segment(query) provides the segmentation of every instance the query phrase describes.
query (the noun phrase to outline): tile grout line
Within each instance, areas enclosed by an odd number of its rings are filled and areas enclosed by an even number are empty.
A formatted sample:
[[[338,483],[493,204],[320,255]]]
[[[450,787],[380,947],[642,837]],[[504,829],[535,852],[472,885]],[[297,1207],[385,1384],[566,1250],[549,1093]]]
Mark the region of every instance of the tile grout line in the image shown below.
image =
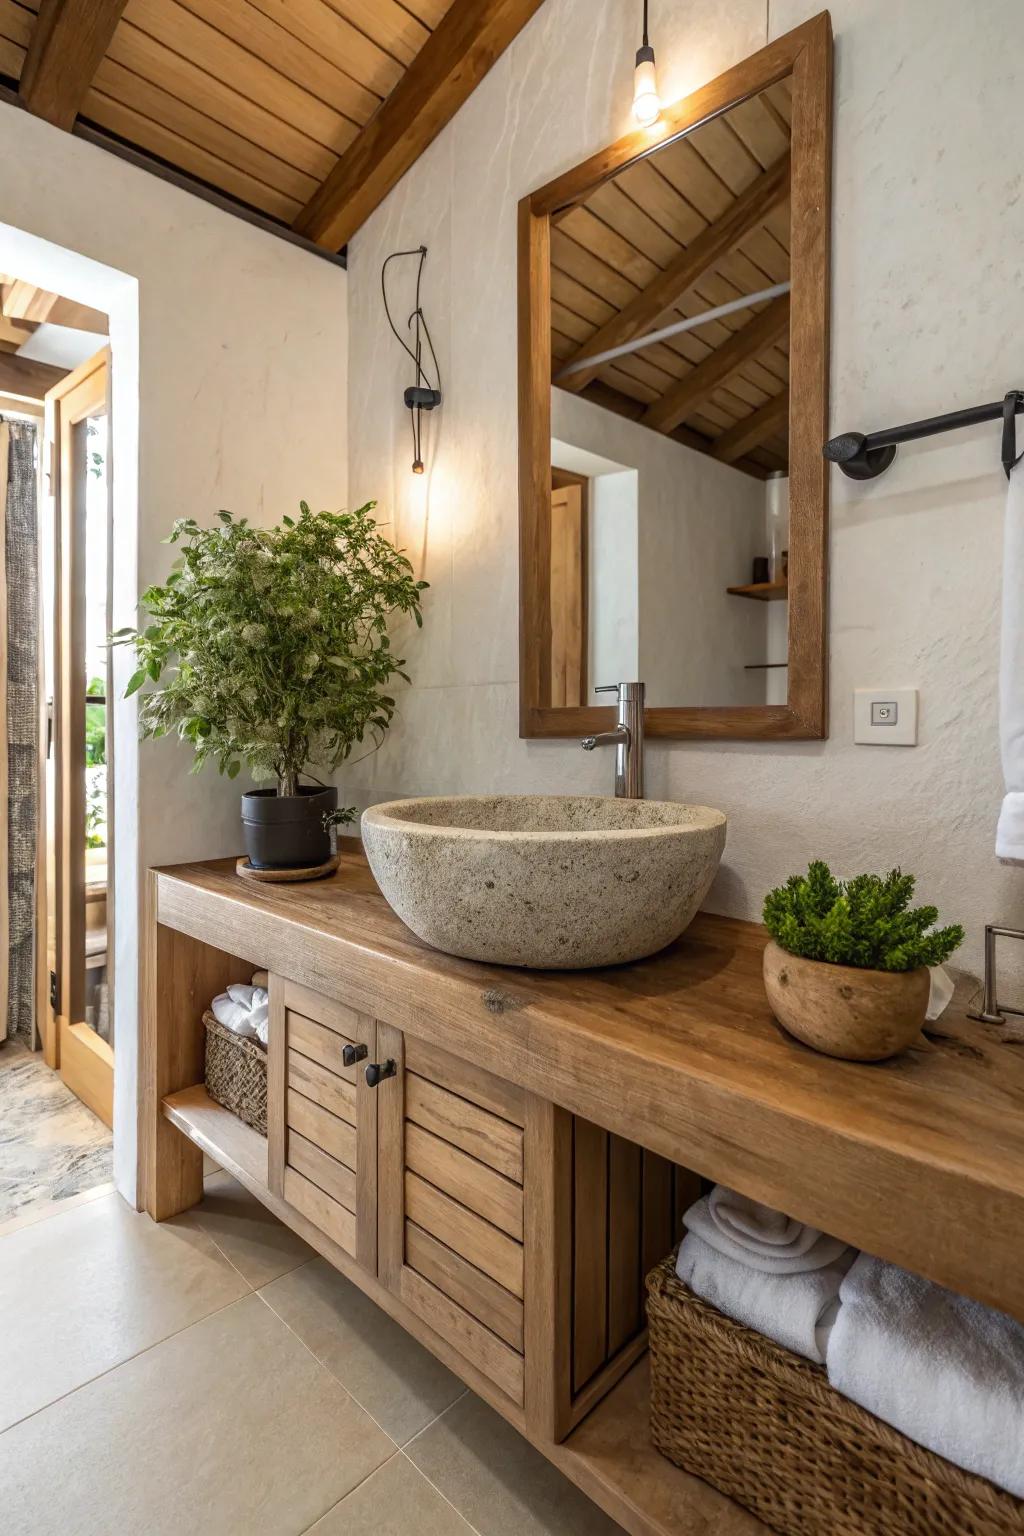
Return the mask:
[[[477,1527],[471,1523],[466,1515],[423,1470],[411,1458],[403,1446],[398,1452],[424,1480],[430,1488],[434,1490],[465,1524],[473,1536],[482,1536]],[[433,1420],[426,1428],[430,1428],[444,1415],[438,1415],[438,1419]]]
[[[171,1340],[177,1338],[253,1296],[258,1296],[258,1292],[250,1286],[247,1294],[234,1298],[192,1322],[170,1332],[67,1390],[40,1407],[14,1421],[0,1430],[0,1439],[9,1432],[62,1402]]]
[[[277,1312],[268,1299],[263,1295],[261,1289],[253,1292],[263,1303],[271,1313],[300,1344],[317,1364],[328,1373],[335,1382],[340,1386],[347,1396],[371,1421],[394,1447],[396,1452],[402,1449],[379,1421],[354,1394],[325,1360],[321,1358],[281,1314]]]
[[[350,1498],[367,1482],[385,1467],[402,1454],[401,1449],[396,1446],[394,1451],[381,1462],[362,1477],[339,1499],[317,1516],[311,1525],[304,1528],[297,1536],[309,1536],[323,1520],[335,1510],[339,1508]]]
[[[262,1289],[254,1292],[260,1298],[273,1314],[299,1341],[310,1354],[333,1378],[353,1401],[395,1446],[397,1451],[404,1452],[406,1446],[410,1445],[467,1395],[470,1389],[462,1383],[462,1390],[457,1397],[423,1426],[405,1442],[400,1444],[387,1432],[374,1415],[326,1361],[320,1357],[302,1337],[273,1306],[271,1302],[262,1294]]]

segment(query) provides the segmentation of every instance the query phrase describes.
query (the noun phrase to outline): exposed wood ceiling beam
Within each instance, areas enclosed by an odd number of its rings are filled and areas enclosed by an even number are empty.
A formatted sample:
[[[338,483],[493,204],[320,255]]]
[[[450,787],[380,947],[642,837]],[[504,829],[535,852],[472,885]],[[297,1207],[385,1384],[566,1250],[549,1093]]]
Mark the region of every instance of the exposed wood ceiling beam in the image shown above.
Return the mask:
[[[23,340],[36,324],[49,323],[91,332],[98,335],[107,335],[109,327],[107,316],[96,309],[38,288],[22,280],[15,280],[0,289],[0,312],[5,320],[13,322],[34,322],[26,325]]]
[[[714,457],[726,463],[734,463],[751,450],[786,428],[789,415],[789,392],[786,388],[753,413],[742,419],[716,439],[711,451]]]
[[[598,378],[587,387],[584,398],[634,422],[642,419],[645,408],[642,403],[622,392]],[[688,427],[678,426],[667,434],[671,439],[690,449],[710,456],[718,439],[711,439]],[[755,478],[765,480],[768,472],[764,467],[744,457],[739,457],[732,461],[733,467]]]
[[[398,83],[294,221],[294,230],[320,245],[336,251],[344,245],[433,141],[536,11],[544,0],[456,0]]]
[[[790,315],[790,296],[786,294],[774,300],[739,330],[647,409],[642,419],[643,424],[668,434],[702,404],[744,364],[756,358],[773,345],[788,331]]]
[[[32,33],[19,84],[19,95],[23,105],[32,113],[65,130],[71,129],[86,97],[96,71],[107,49],[128,0],[41,0],[38,16]]]
[[[0,392],[33,400],[42,400],[46,392],[60,382],[66,375],[66,370],[22,357],[16,354],[0,352]]]
[[[787,153],[753,182],[720,217],[703,231],[641,292],[581,347],[568,366],[657,329],[676,303],[699,281],[703,274],[737,246],[747,234],[760,225],[771,210],[788,196],[790,183],[790,157]],[[594,378],[597,370],[582,370],[562,381],[562,387],[578,393]]]

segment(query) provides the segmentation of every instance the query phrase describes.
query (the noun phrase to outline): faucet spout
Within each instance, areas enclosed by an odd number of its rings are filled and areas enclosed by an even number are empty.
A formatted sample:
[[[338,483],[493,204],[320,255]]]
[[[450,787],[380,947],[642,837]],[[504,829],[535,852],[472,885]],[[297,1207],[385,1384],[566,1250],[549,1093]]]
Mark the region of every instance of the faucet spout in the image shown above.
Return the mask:
[[[583,750],[589,752],[600,746],[611,745],[628,744],[630,736],[629,730],[623,726],[613,731],[599,733],[582,739],[580,744]]]

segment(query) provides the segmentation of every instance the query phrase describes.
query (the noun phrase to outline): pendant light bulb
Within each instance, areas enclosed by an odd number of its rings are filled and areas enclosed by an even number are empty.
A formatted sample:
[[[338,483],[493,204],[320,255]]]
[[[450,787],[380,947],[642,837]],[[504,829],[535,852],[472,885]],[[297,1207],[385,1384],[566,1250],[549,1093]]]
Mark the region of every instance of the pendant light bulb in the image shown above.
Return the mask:
[[[641,126],[650,126],[660,117],[661,102],[658,94],[654,50],[649,41],[648,31],[647,0],[643,2],[643,36],[642,45],[636,52],[634,81],[633,116]]]

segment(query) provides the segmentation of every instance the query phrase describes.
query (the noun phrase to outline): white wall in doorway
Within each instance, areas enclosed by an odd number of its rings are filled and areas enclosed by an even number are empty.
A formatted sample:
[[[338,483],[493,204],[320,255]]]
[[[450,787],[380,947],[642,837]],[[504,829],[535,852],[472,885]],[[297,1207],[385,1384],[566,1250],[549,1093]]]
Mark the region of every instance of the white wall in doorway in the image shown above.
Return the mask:
[[[162,542],[176,516],[193,515],[203,523],[224,506],[264,524],[276,521],[304,498],[315,506],[341,507],[347,498],[347,273],[21,111],[0,104],[0,210],[0,268],[109,313],[113,364],[114,626],[133,623],[139,590],[167,573],[171,555]],[[135,1200],[141,900],[147,866],[237,852],[239,780],[231,786],[213,774],[189,778],[189,753],[176,742],[138,744],[135,700],[119,701],[114,712],[116,947],[115,1178],[126,1199]],[[115,690],[119,695],[132,661],[121,650],[115,657]]]

